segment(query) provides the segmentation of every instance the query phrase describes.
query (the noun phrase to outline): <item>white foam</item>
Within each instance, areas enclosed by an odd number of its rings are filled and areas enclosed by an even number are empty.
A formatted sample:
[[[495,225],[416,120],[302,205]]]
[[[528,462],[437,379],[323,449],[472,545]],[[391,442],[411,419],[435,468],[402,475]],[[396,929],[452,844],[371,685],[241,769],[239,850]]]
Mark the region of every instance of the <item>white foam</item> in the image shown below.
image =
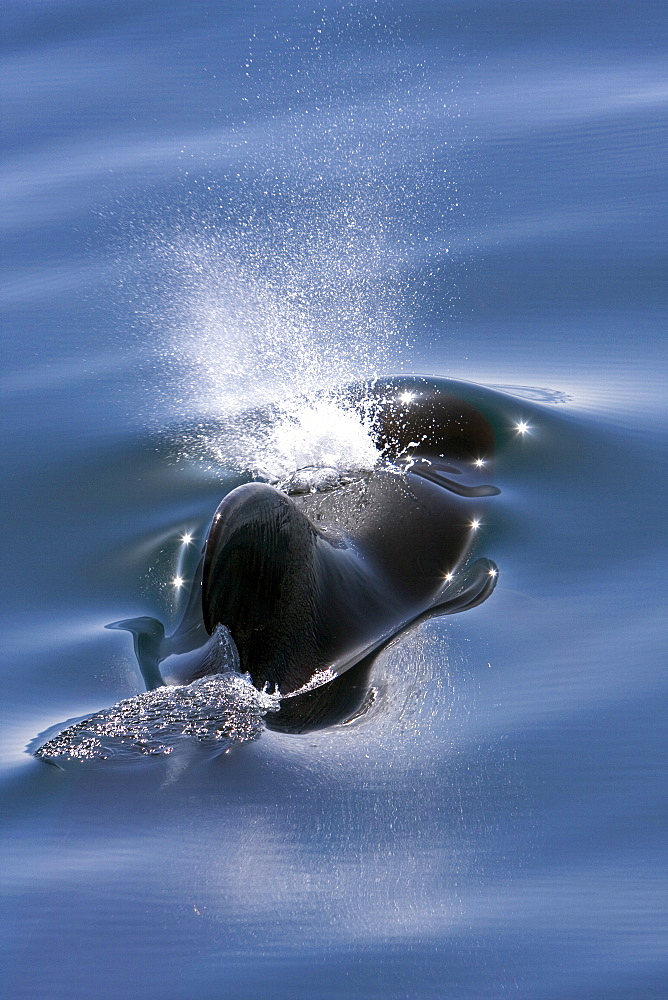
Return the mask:
[[[229,671],[205,677],[183,686],[163,686],[124,700],[112,707],[98,712],[68,727],[33,751],[36,755],[52,761],[108,759],[170,754],[187,740],[212,743],[217,752],[226,752],[234,746],[258,738],[262,731],[262,717],[269,711],[276,711],[280,704],[278,695],[258,691],[252,684],[249,676]]]

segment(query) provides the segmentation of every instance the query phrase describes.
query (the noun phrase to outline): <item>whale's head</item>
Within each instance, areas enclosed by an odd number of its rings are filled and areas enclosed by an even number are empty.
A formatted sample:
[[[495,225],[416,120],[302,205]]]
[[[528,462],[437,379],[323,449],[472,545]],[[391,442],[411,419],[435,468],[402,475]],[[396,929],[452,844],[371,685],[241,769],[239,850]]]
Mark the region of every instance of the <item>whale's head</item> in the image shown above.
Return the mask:
[[[265,483],[250,483],[239,487],[225,497],[214,516],[206,546],[202,582],[202,608],[204,624],[210,634],[220,622],[229,629],[238,650],[242,670],[250,672],[256,683],[280,686],[283,691],[299,688],[312,674],[317,661],[315,627],[316,584],[314,577],[314,528],[290,498]]]

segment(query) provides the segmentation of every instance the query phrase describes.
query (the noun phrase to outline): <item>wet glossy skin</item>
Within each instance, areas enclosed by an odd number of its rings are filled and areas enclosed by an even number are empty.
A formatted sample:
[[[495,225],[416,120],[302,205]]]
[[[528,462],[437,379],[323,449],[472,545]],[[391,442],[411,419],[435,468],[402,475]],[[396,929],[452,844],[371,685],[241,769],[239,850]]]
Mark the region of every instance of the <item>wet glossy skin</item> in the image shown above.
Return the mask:
[[[215,644],[209,638],[220,624],[228,629],[237,647],[240,671],[249,673],[256,687],[276,686],[285,695],[298,691],[317,676],[328,684],[284,702],[284,709],[268,724],[293,730],[343,716],[362,699],[370,660],[391,638],[427,615],[452,613],[482,602],[494,588],[497,569],[485,559],[466,565],[484,507],[499,490],[485,483],[489,473],[482,467],[492,455],[495,434],[486,416],[455,393],[445,380],[388,379],[348,390],[346,405],[355,407],[373,430],[377,444],[387,458],[375,472],[331,491],[293,496],[264,483],[252,482],[236,488],[222,500],[213,518],[181,625],[168,639],[159,623],[146,618],[118,624],[135,634],[135,647],[147,686],[155,686],[163,676],[183,684],[218,669]]]
[[[493,452],[494,436],[489,422],[475,407],[433,382],[386,380],[364,388],[358,406],[371,416],[378,444],[398,463],[332,492],[290,497],[265,484],[253,483],[237,488],[222,501],[214,517],[206,546],[202,586],[203,618],[208,634],[221,622],[229,628],[238,647],[242,668],[249,671],[258,687],[269,681],[286,693],[302,686],[317,672],[330,668],[337,674],[345,672],[413,620],[449,598],[444,589],[468,553],[486,497],[498,491],[482,484],[478,460]]]
[[[220,622],[229,628],[239,652],[242,669],[250,672],[256,685],[276,684],[284,694],[302,686],[317,672],[330,668],[337,674],[344,672],[414,619],[440,602],[449,574],[454,574],[468,551],[474,531],[473,518],[481,509],[414,473],[379,471],[370,479],[332,494],[294,499],[265,484],[253,483],[240,487],[225,498],[217,510],[206,547],[202,591],[203,621],[209,634]],[[356,527],[341,531],[336,509],[345,508],[346,519],[354,518]]]

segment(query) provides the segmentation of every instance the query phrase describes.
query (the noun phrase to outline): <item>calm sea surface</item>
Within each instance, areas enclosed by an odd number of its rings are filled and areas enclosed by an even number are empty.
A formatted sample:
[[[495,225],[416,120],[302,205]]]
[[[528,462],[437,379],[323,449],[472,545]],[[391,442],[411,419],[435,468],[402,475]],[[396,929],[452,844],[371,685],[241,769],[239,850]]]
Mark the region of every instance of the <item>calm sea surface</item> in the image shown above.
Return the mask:
[[[250,998],[428,1000],[633,1000],[668,996],[666,896],[666,427],[666,144],[668,7],[658,0],[515,0],[318,3],[176,0],[8,0],[3,14],[2,302],[3,612],[0,778],[2,786],[2,995],[15,1000]],[[372,681],[380,693],[372,711],[356,722],[296,737],[267,730],[229,753],[213,756],[192,740],[169,755],[51,766],[25,752],[39,734],[141,692],[128,634],[104,631],[105,623],[145,613],[175,623],[184,598],[173,580],[193,570],[181,537],[201,539],[218,500],[251,469],[278,477],[308,463],[348,465],[358,446],[344,415],[318,410],[319,393],[334,384],[396,371],[462,379],[482,399],[493,398],[507,438],[493,475],[502,491],[480,527],[479,552],[499,564],[499,584],[489,601],[468,613],[427,623],[379,656]],[[271,402],[284,407],[275,435],[238,434],[238,413]]]

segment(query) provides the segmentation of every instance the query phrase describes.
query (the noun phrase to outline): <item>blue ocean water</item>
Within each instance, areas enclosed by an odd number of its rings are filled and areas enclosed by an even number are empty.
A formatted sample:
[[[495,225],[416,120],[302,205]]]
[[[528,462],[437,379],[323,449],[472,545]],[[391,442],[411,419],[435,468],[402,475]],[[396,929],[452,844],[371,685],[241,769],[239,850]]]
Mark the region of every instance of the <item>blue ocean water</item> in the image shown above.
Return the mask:
[[[209,3],[24,0],[6,4],[3,22],[4,135],[2,173],[4,534],[2,700],[2,993],[11,998],[223,997],[615,1000],[666,996],[665,756],[666,364],[666,8],[658,2],[451,2]],[[103,630],[106,623],[141,613],[176,621],[182,598],[172,580],[189,569],[183,533],[200,538],[221,496],[243,478],[243,464],[275,476],[322,459],[343,467],[362,445],[341,415],[303,403],[331,385],[398,371],[462,379],[481,395],[501,389],[509,442],[495,468],[501,495],[480,532],[480,550],[500,566],[497,590],[484,605],[456,617],[429,622],[378,657],[375,709],[355,723],[298,736],[271,731],[214,758],[193,745],[166,757],[52,767],[25,752],[39,733],[137,694],[143,689],[127,636]],[[271,402],[287,412],[271,439],[240,431],[238,414]]]

